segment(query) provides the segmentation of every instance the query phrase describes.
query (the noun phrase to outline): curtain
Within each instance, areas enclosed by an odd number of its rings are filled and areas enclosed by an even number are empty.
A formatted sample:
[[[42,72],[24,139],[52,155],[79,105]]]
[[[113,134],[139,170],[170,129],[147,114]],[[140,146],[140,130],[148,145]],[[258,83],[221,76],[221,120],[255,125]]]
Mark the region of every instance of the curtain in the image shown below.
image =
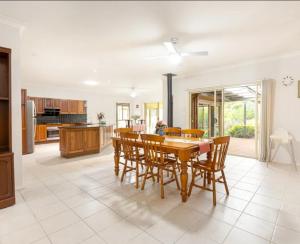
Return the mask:
[[[261,83],[261,116],[260,127],[261,125],[260,132],[260,151],[259,160],[264,162],[269,161],[269,153],[270,147],[269,142],[272,129],[273,119],[273,93],[274,81],[272,80],[263,80]]]

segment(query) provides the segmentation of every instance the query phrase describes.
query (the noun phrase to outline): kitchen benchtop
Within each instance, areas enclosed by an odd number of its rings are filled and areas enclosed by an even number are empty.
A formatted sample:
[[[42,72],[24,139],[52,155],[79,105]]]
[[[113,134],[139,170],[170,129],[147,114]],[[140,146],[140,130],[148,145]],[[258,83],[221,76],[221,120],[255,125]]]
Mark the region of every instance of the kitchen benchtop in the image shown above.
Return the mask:
[[[64,126],[58,127],[61,129],[77,129],[92,128],[108,127],[113,126],[111,125],[104,125],[94,124],[90,124],[88,125],[78,125]]]

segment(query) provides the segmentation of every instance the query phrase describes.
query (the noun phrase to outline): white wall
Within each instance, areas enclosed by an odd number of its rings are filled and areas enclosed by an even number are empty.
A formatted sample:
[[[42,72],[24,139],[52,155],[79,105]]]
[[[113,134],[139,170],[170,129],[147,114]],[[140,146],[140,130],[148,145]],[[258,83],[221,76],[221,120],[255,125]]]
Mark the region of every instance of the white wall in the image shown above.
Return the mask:
[[[131,114],[131,115],[135,115],[136,114],[141,116],[141,118],[145,119],[144,116],[144,103],[161,102],[163,98],[162,89],[162,87],[159,87],[155,92],[147,93],[145,95],[145,93],[133,99]],[[138,107],[140,108],[136,108],[136,105],[140,106]]]
[[[11,71],[11,81],[12,115],[12,149],[14,153],[14,162],[15,180],[15,184],[16,188],[20,188],[22,185],[22,173],[23,175],[22,159],[21,155],[22,153],[21,146],[22,148],[21,133],[21,87],[20,64],[20,28],[16,26],[11,26],[7,24],[1,23],[0,19],[0,46],[3,47],[9,48],[12,50]]]
[[[237,66],[227,67],[213,70],[197,75],[191,77],[181,78],[179,74],[175,79],[173,85],[174,107],[174,125],[182,127],[189,127],[189,121],[188,90],[193,89],[209,87],[222,86],[253,83],[259,80],[268,79],[274,79],[276,82],[274,104],[274,128],[282,127],[287,129],[295,138],[296,142],[295,149],[297,162],[300,162],[300,98],[297,98],[297,90],[298,80],[300,80],[300,53],[296,53],[293,55],[287,55],[279,58],[259,61]],[[288,75],[294,76],[295,82],[291,87],[285,87],[281,85],[282,78]],[[281,149],[276,160],[282,162],[289,162],[290,159],[285,149]]]

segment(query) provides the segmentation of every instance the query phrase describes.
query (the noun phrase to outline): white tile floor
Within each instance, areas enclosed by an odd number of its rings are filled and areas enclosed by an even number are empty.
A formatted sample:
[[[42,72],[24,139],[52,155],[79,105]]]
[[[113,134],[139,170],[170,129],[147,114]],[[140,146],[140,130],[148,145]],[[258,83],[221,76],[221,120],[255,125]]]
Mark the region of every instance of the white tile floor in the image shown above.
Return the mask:
[[[232,244],[239,243],[248,244],[274,244],[300,244],[300,173],[296,172],[288,165],[271,165],[268,169],[264,164],[252,159],[228,156],[226,174],[230,189],[230,196],[226,198],[223,185],[218,186],[218,202],[216,207],[212,207],[212,197],[210,192],[205,192],[195,188],[187,203],[182,203],[175,184],[166,186],[165,199],[161,201],[158,185],[153,185],[150,181],[144,191],[136,190],[133,185],[133,177],[128,176],[125,183],[121,184],[119,178],[114,176],[113,154],[110,147],[100,154],[70,159],[64,159],[60,158],[57,144],[50,144],[36,146],[36,153],[24,157],[24,188],[17,191],[17,205],[0,211],[0,244],[25,244],[29,243],[42,244],[68,244],[83,243],[88,244],[115,243],[190,243],[213,244],[219,243]]]

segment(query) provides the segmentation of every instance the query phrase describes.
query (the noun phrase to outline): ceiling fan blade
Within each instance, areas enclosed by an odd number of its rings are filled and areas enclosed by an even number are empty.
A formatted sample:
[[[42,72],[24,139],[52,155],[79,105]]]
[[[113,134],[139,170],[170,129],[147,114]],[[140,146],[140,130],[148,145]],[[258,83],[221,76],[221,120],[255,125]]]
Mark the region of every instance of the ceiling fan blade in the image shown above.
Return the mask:
[[[179,54],[184,57],[185,56],[206,56],[208,55],[208,51],[200,51],[196,52],[184,52]]]
[[[167,48],[170,54],[177,54],[178,53],[174,45],[174,43],[170,42],[164,42],[165,47]]]
[[[167,58],[170,56],[168,55],[164,55],[162,56],[154,56],[150,57],[152,56],[148,57],[143,58],[147,60],[151,60],[160,59]]]

